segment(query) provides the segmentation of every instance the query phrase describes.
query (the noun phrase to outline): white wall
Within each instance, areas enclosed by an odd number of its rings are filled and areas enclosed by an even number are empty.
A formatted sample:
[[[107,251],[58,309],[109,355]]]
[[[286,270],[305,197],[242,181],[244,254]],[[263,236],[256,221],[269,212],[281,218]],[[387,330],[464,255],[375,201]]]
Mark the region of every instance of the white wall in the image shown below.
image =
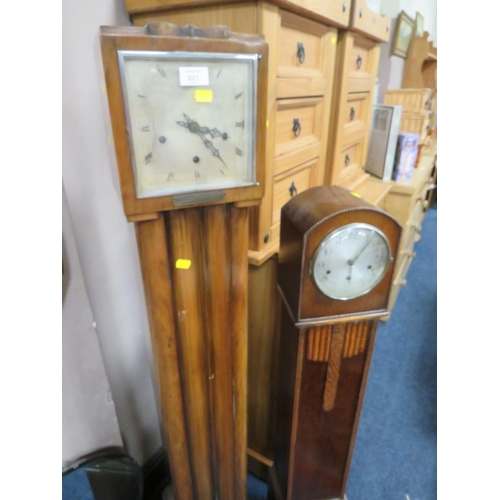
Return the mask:
[[[378,74],[379,82],[378,98],[377,102],[382,103],[387,89],[397,89],[401,87],[405,59],[401,57],[391,55],[391,49],[399,12],[403,11],[413,19],[418,11],[424,18],[424,31],[430,32],[428,40],[433,41],[434,45],[437,46],[437,0],[383,0],[382,5],[381,13],[392,19],[391,28],[391,37],[388,43],[381,44],[381,50]]]
[[[91,0],[83,1],[63,0],[63,181],[84,277],[113,397],[119,424],[127,451],[142,464],[161,444],[158,416],[152,379],[149,333],[134,228],[126,219],[123,213],[113,149],[107,128],[108,112],[103,103],[104,84],[97,36],[100,25],[131,25],[121,0]]]
[[[113,446],[123,446],[114,405],[109,386],[95,329],[93,316],[90,306],[82,273],[65,194],[63,191],[62,213],[64,278],[62,316],[62,470],[81,457],[104,447]]]

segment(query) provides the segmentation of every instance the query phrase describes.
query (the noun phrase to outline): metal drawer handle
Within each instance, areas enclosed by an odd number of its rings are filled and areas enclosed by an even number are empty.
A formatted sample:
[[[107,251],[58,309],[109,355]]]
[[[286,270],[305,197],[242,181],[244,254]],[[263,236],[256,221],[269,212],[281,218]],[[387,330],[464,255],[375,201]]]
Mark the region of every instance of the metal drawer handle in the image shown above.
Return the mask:
[[[346,153],[344,163],[346,167],[349,165],[350,161],[349,155],[347,154]]]
[[[292,198],[295,194],[297,194],[297,190],[296,185],[295,187],[293,180],[290,187],[289,186],[289,191]]]
[[[297,44],[297,52],[296,56],[298,59],[299,60],[299,64],[303,64],[305,60],[305,49],[303,43],[299,42]]]
[[[360,9],[359,14],[360,19],[361,18],[363,14],[362,9]]]
[[[362,60],[361,56],[359,54],[356,60],[357,69],[360,69],[361,68]]]
[[[342,6],[342,12],[345,12],[346,10],[346,3],[344,2]]]
[[[300,122],[298,118],[294,118],[293,121],[293,127],[292,129],[295,137],[297,137],[300,135],[301,131],[301,127]]]
[[[352,121],[354,119],[355,115],[355,111],[353,107],[351,107],[350,112],[350,120]]]

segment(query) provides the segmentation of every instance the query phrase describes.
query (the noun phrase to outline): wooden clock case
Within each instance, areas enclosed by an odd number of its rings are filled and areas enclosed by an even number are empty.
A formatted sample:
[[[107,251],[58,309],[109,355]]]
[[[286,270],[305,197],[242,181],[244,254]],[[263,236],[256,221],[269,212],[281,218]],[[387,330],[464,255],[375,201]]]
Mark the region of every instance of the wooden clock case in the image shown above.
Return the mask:
[[[176,500],[244,500],[246,496],[247,461],[248,271],[249,207],[260,204],[264,191],[264,168],[267,97],[268,47],[263,37],[234,34],[222,26],[200,29],[190,25],[179,27],[166,23],[153,23],[144,27],[101,28],[101,46],[124,211],[128,220],[135,223],[152,343],[162,427]],[[256,186],[200,192],[193,187],[193,193],[141,199],[136,198],[117,54],[119,49],[133,50],[243,53],[259,54],[258,65],[256,128]]]
[[[381,230],[388,239],[392,257],[397,254],[401,231],[400,225],[390,216],[340,186],[322,186],[307,190],[290,200],[282,209],[278,283],[283,303],[281,321],[276,429],[274,449],[274,472],[278,484],[271,488],[270,498],[282,498],[288,500],[319,500],[329,498],[342,498],[345,492],[348,473],[377,326],[378,319],[386,315],[394,264],[393,259],[384,277],[373,289],[364,295],[350,300],[334,300],[323,295],[311,280],[310,265],[314,252],[323,238],[338,227],[355,222],[371,224]]]

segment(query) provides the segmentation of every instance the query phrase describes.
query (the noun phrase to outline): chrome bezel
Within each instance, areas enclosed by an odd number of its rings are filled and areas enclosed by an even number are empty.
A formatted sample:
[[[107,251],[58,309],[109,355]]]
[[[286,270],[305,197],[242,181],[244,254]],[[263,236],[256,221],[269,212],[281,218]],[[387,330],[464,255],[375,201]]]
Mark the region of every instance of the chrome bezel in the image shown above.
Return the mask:
[[[388,238],[386,236],[380,229],[372,225],[364,223],[352,223],[340,227],[334,230],[325,236],[314,252],[311,262],[309,273],[314,284],[319,291],[326,296],[333,299],[347,301],[366,295],[376,287],[384,277],[393,258],[391,254],[391,250]],[[337,296],[326,292],[318,283],[315,278],[314,270],[317,259],[322,249],[327,245],[330,240],[334,238],[340,233],[354,228],[367,229],[377,233],[377,234],[381,236],[387,247],[388,255],[383,271],[377,281],[372,284],[369,288],[356,295],[347,297],[343,296]]]
[[[127,129],[127,136],[130,152],[136,197],[138,199],[172,195],[239,188],[260,185],[256,178],[256,149],[258,68],[259,54],[222,53],[200,52],[165,51],[117,50]],[[248,150],[251,157],[248,162],[246,180],[239,182],[231,181],[227,182],[221,181],[209,183],[203,187],[189,186],[166,187],[161,189],[147,191],[146,193],[139,193],[138,171],[136,163],[136,158],[132,133],[132,124],[129,103],[130,96],[125,75],[125,62],[132,59],[140,60],[147,59],[159,59],[190,62],[197,61],[204,62],[217,60],[224,61],[247,62],[250,66],[250,76],[248,82],[249,105],[250,111],[249,116],[252,122],[248,126],[249,134],[247,138],[251,144]]]

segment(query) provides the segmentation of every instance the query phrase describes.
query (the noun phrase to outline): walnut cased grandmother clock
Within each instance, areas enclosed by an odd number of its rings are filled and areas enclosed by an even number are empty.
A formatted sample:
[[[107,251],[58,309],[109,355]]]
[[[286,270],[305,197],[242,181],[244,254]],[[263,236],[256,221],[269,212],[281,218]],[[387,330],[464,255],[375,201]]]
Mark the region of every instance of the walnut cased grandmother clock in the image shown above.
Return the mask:
[[[267,72],[267,45],[263,37],[235,34],[220,26],[202,29],[190,25],[179,27],[166,23],[153,23],[145,27],[102,27],[99,33],[124,211],[128,220],[135,223],[151,334],[163,431],[176,500],[230,500],[246,498],[247,376],[247,334],[248,212],[251,206],[259,204],[264,192],[264,172]]]
[[[307,190],[291,199],[282,209],[278,281],[283,304],[281,323],[276,435],[274,450],[274,465],[280,491],[276,496],[288,500],[320,500],[344,497],[348,473],[378,321],[386,314],[391,281],[402,228],[392,217],[341,186],[322,186]]]

